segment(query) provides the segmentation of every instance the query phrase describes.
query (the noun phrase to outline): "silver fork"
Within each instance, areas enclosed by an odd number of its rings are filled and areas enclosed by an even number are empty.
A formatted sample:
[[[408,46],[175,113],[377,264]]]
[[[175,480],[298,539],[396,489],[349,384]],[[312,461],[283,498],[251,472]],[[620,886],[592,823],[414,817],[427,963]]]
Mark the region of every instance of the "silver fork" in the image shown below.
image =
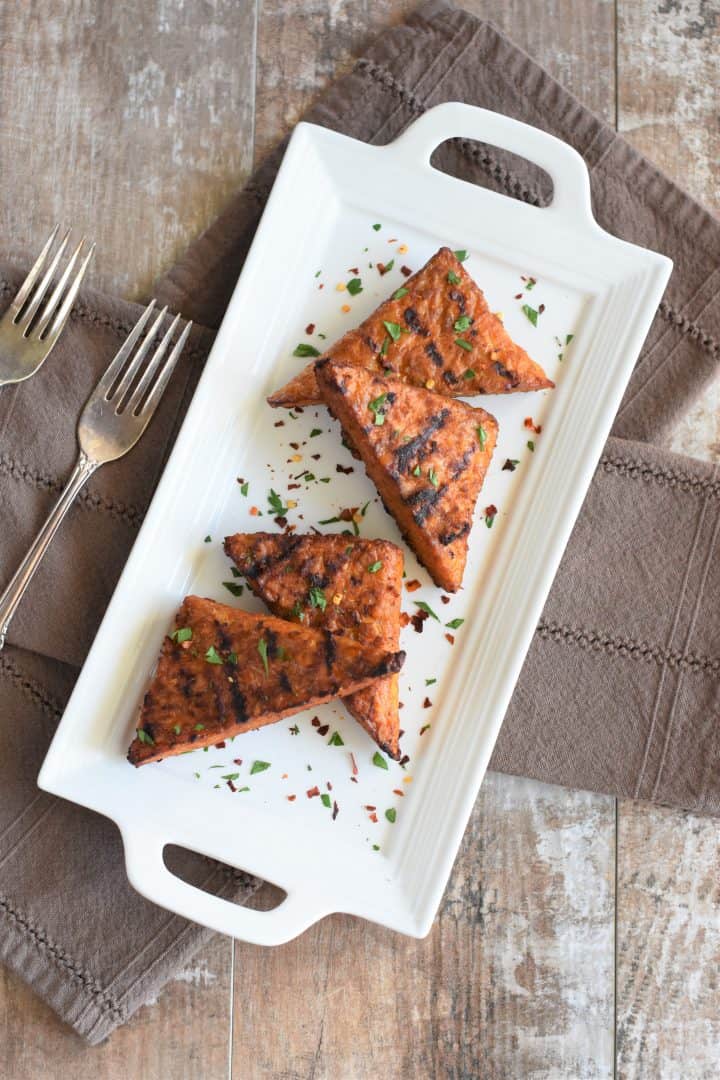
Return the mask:
[[[131,353],[139,341],[155,307],[154,299],[147,307],[88,399],[78,423],[79,455],[70,478],[23,561],[0,598],[0,650],[4,645],[9,624],[48,546],[81,488],[100,466],[123,456],[137,443],[154,413],[188,337],[192,323],[187,324],[165,360],[169,344],[181,317],[176,315],[146,365],[145,360],[167,312],[166,306],[160,310],[131,360]]]
[[[72,280],[71,276],[85,244],[85,236],[80,241],[46,303],[41,307],[68,243],[70,230],[65,235],[50,262],[46,264],[59,230],[57,224],[10,306],[0,321],[0,386],[24,381],[37,372],[55,345],[65,324],[95,248],[95,243],[90,246]]]

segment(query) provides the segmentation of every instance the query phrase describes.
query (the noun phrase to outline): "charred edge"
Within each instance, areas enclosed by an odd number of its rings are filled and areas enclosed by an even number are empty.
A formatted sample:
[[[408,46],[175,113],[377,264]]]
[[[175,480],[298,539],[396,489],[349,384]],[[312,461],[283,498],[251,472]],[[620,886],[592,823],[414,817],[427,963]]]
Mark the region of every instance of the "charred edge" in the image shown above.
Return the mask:
[[[434,365],[440,368],[444,366],[444,359],[434,343],[430,342],[425,347],[425,353],[431,360]]]
[[[494,361],[493,367],[500,377],[509,380],[513,387],[518,385],[519,381],[517,375],[508,369],[499,361]]]
[[[459,381],[458,377],[453,372],[449,370],[444,370],[442,376],[444,380],[448,386],[452,386],[456,385]]]
[[[289,559],[302,542],[302,537],[282,534],[277,537],[278,550],[263,557],[254,559],[247,565],[236,564],[248,581],[255,580],[267,573],[283,562]],[[224,547],[227,555],[235,561],[232,551],[232,545],[226,540]]]
[[[408,307],[404,313],[404,317],[406,324],[411,331],[425,337],[429,336],[429,332],[421,323],[415,309]]]
[[[400,447],[395,452],[396,466],[399,472],[407,472],[413,458],[425,445],[432,435],[443,428],[450,414],[450,409],[444,409],[440,412],[431,417],[425,429],[412,439]]]
[[[441,533],[438,538],[440,545],[447,546],[466,535],[470,532],[471,526],[470,522],[465,522],[461,527],[453,531],[449,531]]]
[[[326,357],[317,361],[314,365],[314,370],[316,378],[321,385],[324,384],[326,388],[343,396],[347,395],[347,387],[342,378],[336,376],[327,366],[332,362],[331,359]]]
[[[324,645],[324,656],[326,667],[329,673],[332,673],[337,657],[337,645],[333,634],[326,630],[323,631]]]
[[[397,674],[402,668],[406,658],[406,651],[400,650],[387,656],[369,671],[369,676],[373,678],[378,677],[383,677],[390,674]]]

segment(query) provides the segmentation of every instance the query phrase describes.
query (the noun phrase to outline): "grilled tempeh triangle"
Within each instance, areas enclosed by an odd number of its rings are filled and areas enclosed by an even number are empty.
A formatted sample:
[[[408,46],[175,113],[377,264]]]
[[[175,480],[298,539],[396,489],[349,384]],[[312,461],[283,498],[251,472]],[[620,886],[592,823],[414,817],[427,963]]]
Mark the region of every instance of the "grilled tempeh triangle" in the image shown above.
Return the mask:
[[[340,423],[348,441],[359,454],[388,511],[395,517],[400,529],[438,586],[452,592],[461,587],[474,509],[497,438],[497,421],[485,411],[407,384],[397,379],[376,375],[360,367],[320,359],[315,366],[318,382],[324,400]]]
[[[512,341],[500,318],[490,311],[483,293],[450,249],[444,247],[439,250],[422,269],[403,283],[401,297],[387,299],[372,315],[329,348],[323,357],[365,368],[375,373],[396,375],[408,384],[433,388],[438,393],[449,396],[465,396],[542,390],[554,386],[541,367],[518,345]],[[272,406],[294,407],[317,403],[320,399],[312,362],[297,376],[268,398]]]
[[[223,548],[245,577],[251,591],[265,602],[273,614],[309,627],[320,627],[375,648],[395,651],[399,645],[403,556],[401,550],[389,541],[333,535],[293,535],[260,532],[251,534],[236,534],[225,539]],[[385,752],[395,759],[399,759],[398,677],[391,675],[343,699],[347,708]]]
[[[127,754],[131,764],[139,765],[201,747],[265,725],[338,696],[350,694],[387,675],[399,671],[405,654],[355,642],[351,638],[261,615],[252,614],[206,599],[188,596],[176,616],[176,634],[165,638],[157,669],[140,711],[137,734]]]

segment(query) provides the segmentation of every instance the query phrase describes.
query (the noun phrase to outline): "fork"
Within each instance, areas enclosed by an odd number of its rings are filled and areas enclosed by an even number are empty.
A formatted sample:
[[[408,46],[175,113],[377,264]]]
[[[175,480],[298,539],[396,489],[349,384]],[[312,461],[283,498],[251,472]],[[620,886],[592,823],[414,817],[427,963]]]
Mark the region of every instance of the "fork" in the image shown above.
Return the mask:
[[[167,312],[167,306],[158,313],[132,358],[131,353],[140,340],[155,307],[156,300],[152,300],[103,375],[86,403],[78,423],[79,454],[70,478],[23,561],[0,598],[0,650],[4,646],[9,624],[44,554],[73,502],[85,483],[100,466],[124,456],[139,440],[154,413],[188,337],[192,323],[187,323],[167,358],[168,346],[181,318],[177,314],[161,339],[149,361],[144,362]]]
[[[40,309],[68,243],[71,230],[67,231],[49,265],[45,265],[59,231],[59,225],[56,225],[12,303],[0,321],[0,386],[24,381],[37,372],[52,350],[64,327],[95,248],[93,243],[71,282],[71,275],[85,243],[84,236],[71,256],[63,273],[44,306]]]

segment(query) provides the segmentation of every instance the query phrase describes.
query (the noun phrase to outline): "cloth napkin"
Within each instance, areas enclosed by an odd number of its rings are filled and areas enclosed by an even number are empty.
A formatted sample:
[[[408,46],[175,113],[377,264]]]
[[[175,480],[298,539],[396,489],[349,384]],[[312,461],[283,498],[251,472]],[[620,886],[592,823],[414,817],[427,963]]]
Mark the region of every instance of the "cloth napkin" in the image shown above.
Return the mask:
[[[387,31],[307,115],[311,120],[375,144],[390,141],[429,106],[456,99],[498,110],[554,133],[581,152],[591,171],[594,215],[609,232],[672,256],[676,268],[636,368],[539,625],[490,767],[569,786],[664,802],[712,814],[720,813],[720,557],[720,472],[711,465],[668,452],[668,435],[717,370],[720,329],[720,225],[490,25],[444,3],[432,0],[399,26]],[[156,290],[161,299],[199,323],[159,411],[137,448],[123,460],[99,471],[64,524],[11,627],[8,646],[0,654],[0,774],[4,795],[0,809],[0,957],[90,1043],[99,1042],[163,985],[208,937],[208,932],[144,901],[126,883],[119,834],[111,821],[37,791],[36,774],[163,466],[247,250],[282,155],[281,146]],[[74,463],[76,418],[84,399],[140,312],[135,305],[85,290],[51,359],[29,383],[0,392],[0,563],[2,579],[9,578]],[[549,182],[535,167],[491,147],[454,139],[436,154],[444,170],[539,206],[551,200]],[[173,854],[173,870],[204,889],[243,900],[257,885],[247,876],[186,852]],[[23,268],[0,265],[0,307],[5,308],[23,276]]]

